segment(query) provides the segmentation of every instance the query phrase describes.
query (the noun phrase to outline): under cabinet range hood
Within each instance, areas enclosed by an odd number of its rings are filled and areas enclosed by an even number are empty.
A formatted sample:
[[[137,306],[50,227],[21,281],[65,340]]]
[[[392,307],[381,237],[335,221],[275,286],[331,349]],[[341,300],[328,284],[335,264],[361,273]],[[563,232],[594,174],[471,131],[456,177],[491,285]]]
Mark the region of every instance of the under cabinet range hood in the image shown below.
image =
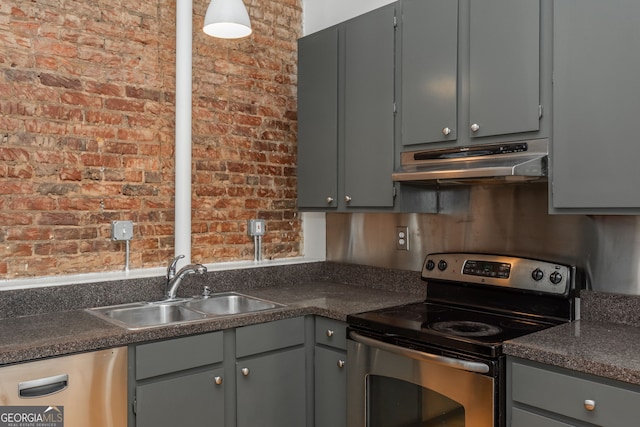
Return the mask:
[[[401,158],[401,167],[392,174],[393,181],[412,183],[460,183],[465,184],[491,182],[517,182],[546,179],[548,168],[549,139],[535,139],[495,144],[475,145],[471,146],[403,152]]]

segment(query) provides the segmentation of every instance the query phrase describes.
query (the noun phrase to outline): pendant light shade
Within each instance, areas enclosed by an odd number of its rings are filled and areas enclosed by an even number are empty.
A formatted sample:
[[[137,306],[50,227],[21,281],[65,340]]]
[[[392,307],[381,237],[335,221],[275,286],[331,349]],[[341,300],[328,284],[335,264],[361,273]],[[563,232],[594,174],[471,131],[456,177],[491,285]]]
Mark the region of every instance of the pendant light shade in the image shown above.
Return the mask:
[[[203,31],[207,34],[214,37],[230,39],[245,37],[251,34],[252,30],[248,12],[242,0],[211,0],[205,16]]]

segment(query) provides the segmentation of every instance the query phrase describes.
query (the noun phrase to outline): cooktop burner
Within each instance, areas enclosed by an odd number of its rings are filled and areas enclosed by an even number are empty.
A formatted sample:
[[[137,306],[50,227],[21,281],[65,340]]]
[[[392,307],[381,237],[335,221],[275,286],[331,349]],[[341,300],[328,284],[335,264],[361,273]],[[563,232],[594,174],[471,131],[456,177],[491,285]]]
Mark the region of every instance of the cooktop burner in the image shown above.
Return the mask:
[[[436,322],[427,326],[432,329],[439,332],[446,333],[458,336],[469,337],[482,337],[493,336],[501,333],[502,329],[497,326],[481,322],[467,321],[444,321],[442,322]]]

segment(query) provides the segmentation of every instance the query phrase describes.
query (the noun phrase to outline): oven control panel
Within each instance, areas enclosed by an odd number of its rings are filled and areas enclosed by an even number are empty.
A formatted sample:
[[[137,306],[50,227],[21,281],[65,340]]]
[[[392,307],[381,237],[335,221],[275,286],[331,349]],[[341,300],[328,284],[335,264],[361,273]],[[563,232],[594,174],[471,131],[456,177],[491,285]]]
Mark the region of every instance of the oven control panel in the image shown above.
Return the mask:
[[[422,277],[427,280],[440,280],[491,286],[496,286],[519,289],[552,294],[565,295],[569,293],[573,285],[573,268],[570,266],[532,259],[483,254],[457,253],[439,253],[427,255],[422,270]]]

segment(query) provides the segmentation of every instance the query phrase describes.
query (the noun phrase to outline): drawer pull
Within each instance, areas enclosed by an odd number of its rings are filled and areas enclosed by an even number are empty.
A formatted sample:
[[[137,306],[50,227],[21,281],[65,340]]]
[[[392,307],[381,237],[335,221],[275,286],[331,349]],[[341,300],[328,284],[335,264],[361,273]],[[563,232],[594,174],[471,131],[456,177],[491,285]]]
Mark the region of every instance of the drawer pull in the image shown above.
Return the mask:
[[[221,385],[223,382],[223,378],[220,376],[215,376],[214,379],[215,384],[217,385]]]
[[[22,382],[19,383],[19,394],[20,398],[36,398],[51,395],[68,388],[69,378],[68,374],[61,375],[45,378]]]
[[[587,411],[591,411],[595,410],[595,406],[596,404],[594,400],[590,400],[588,399],[584,401],[584,407]]]
[[[340,368],[344,368],[345,364],[345,361],[343,360],[338,360],[337,365]]]
[[[327,330],[326,332],[326,336],[328,337],[332,337],[334,335],[334,331],[332,330]]]

